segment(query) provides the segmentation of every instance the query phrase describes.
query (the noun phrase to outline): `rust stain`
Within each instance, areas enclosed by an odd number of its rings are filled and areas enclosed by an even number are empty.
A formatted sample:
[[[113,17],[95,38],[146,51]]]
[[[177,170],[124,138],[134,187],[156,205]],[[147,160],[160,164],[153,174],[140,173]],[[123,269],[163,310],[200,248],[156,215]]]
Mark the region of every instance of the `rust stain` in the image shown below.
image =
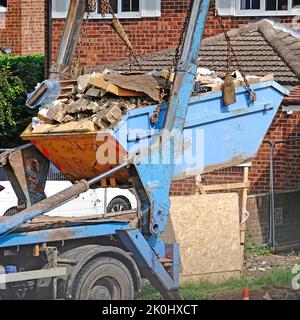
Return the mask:
[[[74,230],[70,229],[55,229],[50,231],[48,239],[50,241],[58,241],[64,239],[64,240],[67,239],[74,237],[76,233]]]

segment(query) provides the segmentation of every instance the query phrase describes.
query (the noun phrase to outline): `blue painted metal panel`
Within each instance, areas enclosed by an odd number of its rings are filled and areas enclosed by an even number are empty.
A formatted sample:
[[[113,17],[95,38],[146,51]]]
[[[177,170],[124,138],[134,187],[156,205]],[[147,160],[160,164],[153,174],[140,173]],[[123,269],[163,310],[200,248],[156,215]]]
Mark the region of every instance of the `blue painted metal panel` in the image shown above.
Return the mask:
[[[141,271],[142,275],[146,275],[149,276],[149,280],[154,287],[159,288],[161,293],[162,286],[165,291],[169,291],[173,290],[178,289],[178,278],[179,272],[175,277],[175,281],[171,277],[164,267],[155,253],[139,230],[135,229],[119,231],[117,233],[126,248],[131,252],[133,257],[135,261],[138,265]],[[175,257],[177,258],[176,265],[177,266],[179,257]]]
[[[250,85],[258,95],[255,103],[249,103],[248,95],[244,87],[237,88],[237,102],[229,106],[224,106],[222,100],[222,92],[210,93],[199,96],[195,96],[190,99],[183,134],[186,140],[192,137],[192,145],[185,145],[184,156],[186,163],[176,165],[174,175],[175,179],[197,174],[221,167],[238,164],[255,156],[282,101],[283,95],[288,95],[288,91],[280,85],[274,81]],[[114,136],[130,154],[151,144],[162,130],[166,114],[167,106],[165,103],[161,108],[159,122],[152,126],[150,119],[157,106],[151,106],[130,111],[115,129]],[[191,165],[187,164],[198,154],[202,155]]]
[[[16,246],[29,245],[66,240],[78,239],[96,237],[112,235],[116,234],[117,230],[127,229],[131,226],[126,222],[108,222],[104,223],[95,225],[90,225],[71,227],[38,231],[8,234],[0,237],[0,248]]]

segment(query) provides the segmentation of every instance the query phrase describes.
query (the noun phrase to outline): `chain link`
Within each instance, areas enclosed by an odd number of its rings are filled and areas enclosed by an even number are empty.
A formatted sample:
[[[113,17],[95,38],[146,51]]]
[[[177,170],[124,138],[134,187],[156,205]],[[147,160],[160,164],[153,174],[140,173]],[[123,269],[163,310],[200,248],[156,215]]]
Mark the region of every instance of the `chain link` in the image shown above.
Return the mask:
[[[232,60],[234,59],[239,70],[243,78],[247,91],[252,102],[256,101],[256,95],[254,91],[251,88],[245,73],[241,66],[238,58],[232,45],[230,37],[229,37],[225,27],[221,16],[220,15],[216,5],[216,1],[215,0],[211,0],[211,5],[217,18],[220,25],[226,41],[227,43],[227,71],[230,71],[232,66]]]
[[[169,67],[167,76],[166,77],[166,82],[164,87],[162,90],[160,99],[159,103],[154,112],[151,118],[151,123],[153,124],[157,123],[161,109],[161,106],[163,102],[165,102],[166,93],[168,88],[169,83],[169,79],[171,78],[172,73],[178,65],[181,57],[180,49],[182,48],[184,40],[184,37],[186,33],[189,21],[191,16],[193,5],[193,1],[191,0],[189,8],[183,24],[177,47],[176,48],[174,57],[172,60],[171,66]],[[169,100],[169,95],[167,100]]]
[[[108,13],[112,15],[113,19],[113,21],[118,21],[119,23],[119,20],[110,4],[109,0],[101,0],[101,14],[104,19],[107,13]],[[128,46],[127,42],[126,45],[127,49],[128,47],[129,55],[129,66],[131,70],[132,68],[132,66],[135,65],[139,68],[140,72],[141,70],[142,72],[143,68],[137,56],[136,56],[132,47]]]
[[[106,13],[108,13],[109,9],[108,5],[108,1],[104,0],[102,0],[101,3],[101,14],[104,19],[106,15]]]

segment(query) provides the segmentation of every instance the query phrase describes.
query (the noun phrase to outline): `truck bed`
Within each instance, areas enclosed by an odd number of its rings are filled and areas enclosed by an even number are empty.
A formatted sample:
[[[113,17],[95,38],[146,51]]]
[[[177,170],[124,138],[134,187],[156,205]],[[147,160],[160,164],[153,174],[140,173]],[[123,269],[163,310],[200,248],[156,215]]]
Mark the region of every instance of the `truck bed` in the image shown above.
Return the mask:
[[[18,233],[29,232],[69,227],[92,225],[95,225],[103,223],[114,222],[118,222],[133,221],[137,216],[137,210],[131,210],[117,213],[113,213],[105,215],[90,216],[80,217],[56,217],[44,216],[38,217],[23,225],[14,230],[12,233]],[[10,217],[0,217],[0,223],[6,221]]]

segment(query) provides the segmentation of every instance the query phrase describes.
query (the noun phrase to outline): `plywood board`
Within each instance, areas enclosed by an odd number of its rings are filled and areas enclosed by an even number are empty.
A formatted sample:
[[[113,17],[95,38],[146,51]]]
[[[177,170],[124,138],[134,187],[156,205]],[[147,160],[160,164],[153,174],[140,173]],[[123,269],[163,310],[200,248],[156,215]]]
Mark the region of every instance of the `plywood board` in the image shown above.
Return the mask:
[[[181,252],[181,279],[184,281],[199,281],[200,279],[219,280],[239,275],[241,273],[243,260],[243,252],[240,243],[240,233],[238,195],[235,193],[222,193],[218,194],[198,195],[193,196],[175,197],[171,198],[171,216],[164,237],[168,242],[176,241],[180,246]]]
[[[89,84],[106,91],[114,94],[118,96],[129,97],[136,97],[141,96],[143,95],[134,90],[129,90],[125,88],[125,89],[114,84],[104,80],[103,75],[99,73],[95,73],[89,80]]]
[[[121,75],[123,74],[106,74],[103,79],[121,88],[129,90],[133,90],[140,93],[145,93],[151,98],[156,101],[160,101],[160,89],[158,81],[151,75],[141,74]]]

